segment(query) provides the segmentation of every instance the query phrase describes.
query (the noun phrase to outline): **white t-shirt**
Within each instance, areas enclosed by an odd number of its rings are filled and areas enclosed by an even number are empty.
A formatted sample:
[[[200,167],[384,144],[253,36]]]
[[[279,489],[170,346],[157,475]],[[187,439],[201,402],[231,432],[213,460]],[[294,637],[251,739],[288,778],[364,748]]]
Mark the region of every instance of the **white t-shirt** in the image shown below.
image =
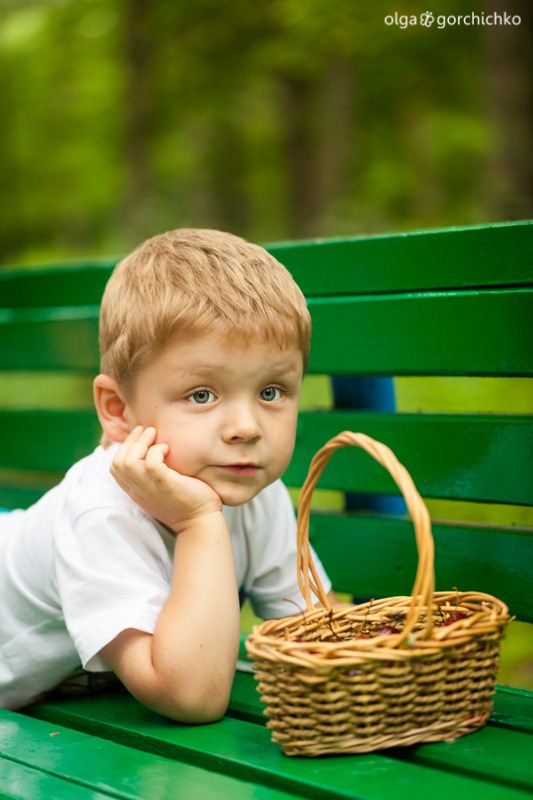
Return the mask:
[[[29,509],[0,515],[0,707],[17,708],[56,685],[79,665],[94,672],[107,670],[98,652],[127,627],[153,634],[159,613],[167,598],[173,571],[174,536],[132,501],[111,476],[109,469],[116,447],[99,448],[71,468],[62,482]],[[222,508],[231,535],[238,585],[246,592],[258,617],[276,618],[295,614],[294,602],[303,609],[304,603],[297,584],[295,518],[289,494],[281,481],[277,481],[243,506]],[[326,591],[332,586],[315,556],[315,561]]]

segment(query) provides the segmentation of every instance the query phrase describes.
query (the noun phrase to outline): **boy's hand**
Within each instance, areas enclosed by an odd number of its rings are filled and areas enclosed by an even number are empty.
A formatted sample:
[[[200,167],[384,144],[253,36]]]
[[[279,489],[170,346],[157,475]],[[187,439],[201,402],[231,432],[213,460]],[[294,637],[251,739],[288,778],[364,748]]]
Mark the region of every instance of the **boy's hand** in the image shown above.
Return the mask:
[[[132,431],[121,445],[111,465],[111,473],[123,490],[140,506],[148,513],[177,533],[188,527],[191,521],[207,514],[220,512],[222,508],[222,500],[209,485],[198,479],[182,475],[166,465],[164,460],[170,450],[166,443],[155,443],[156,431],[153,427],[144,429],[139,425]]]

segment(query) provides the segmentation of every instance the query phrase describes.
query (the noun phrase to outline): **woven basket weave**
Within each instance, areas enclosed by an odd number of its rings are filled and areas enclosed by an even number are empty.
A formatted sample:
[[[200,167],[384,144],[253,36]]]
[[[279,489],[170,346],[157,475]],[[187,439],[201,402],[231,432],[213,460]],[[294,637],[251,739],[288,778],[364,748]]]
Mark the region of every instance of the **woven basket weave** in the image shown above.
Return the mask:
[[[256,625],[245,643],[251,658],[272,737],[287,755],[316,756],[324,754],[359,753],[423,742],[454,740],[483,726],[490,717],[502,634],[509,618],[507,606],[493,596],[477,592],[434,592],[434,549],[428,512],[408,473],[389,448],[361,433],[344,432],[329,441],[313,458],[301,495],[298,513],[298,581],[307,605],[305,613]],[[308,534],[311,496],[321,474],[335,450],[348,445],[362,447],[390,472],[404,496],[414,526],[418,551],[418,567],[411,597],[391,597],[359,605],[332,609],[311,558]],[[311,593],[320,601],[315,608]]]

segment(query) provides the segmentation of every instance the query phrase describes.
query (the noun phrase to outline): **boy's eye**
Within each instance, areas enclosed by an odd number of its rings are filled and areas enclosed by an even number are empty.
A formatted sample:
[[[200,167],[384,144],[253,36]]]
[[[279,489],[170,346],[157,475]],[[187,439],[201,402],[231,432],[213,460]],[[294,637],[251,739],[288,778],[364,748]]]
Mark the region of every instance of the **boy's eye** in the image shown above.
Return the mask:
[[[261,399],[268,402],[272,402],[281,399],[282,395],[282,390],[277,387],[273,386],[269,386],[262,390],[260,394]]]
[[[216,399],[214,393],[209,390],[205,389],[200,389],[191,394],[188,399],[192,402],[198,404],[205,404],[212,403]]]

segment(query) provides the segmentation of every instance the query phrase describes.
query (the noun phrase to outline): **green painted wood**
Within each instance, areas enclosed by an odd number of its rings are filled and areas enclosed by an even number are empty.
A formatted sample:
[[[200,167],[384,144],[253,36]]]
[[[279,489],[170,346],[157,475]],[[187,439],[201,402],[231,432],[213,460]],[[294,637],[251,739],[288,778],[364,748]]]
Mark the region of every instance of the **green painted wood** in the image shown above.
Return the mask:
[[[335,276],[335,294],[421,290],[520,285],[531,281],[533,259],[532,222],[522,222],[374,236],[266,244],[266,248],[288,268],[307,296],[332,294],[331,275]],[[114,258],[69,262],[0,270],[0,306],[18,307],[76,305],[98,302],[113,267],[119,260],[118,256]]]
[[[306,295],[339,294],[441,289],[530,284],[533,272],[533,222],[514,223],[378,236],[321,240],[271,245],[269,249],[292,273]]]
[[[55,725],[12,712],[0,711],[0,753],[4,759],[15,759],[26,766],[48,773],[49,788],[56,784],[62,787],[63,793],[54,796],[64,798],[98,798],[102,797],[133,798],[148,800],[173,800],[177,797],[188,797],[209,800],[294,800],[295,795],[276,788],[250,784],[228,776],[175,760],[141,751],[61,726]],[[79,783],[97,794],[77,793]],[[52,799],[54,794],[33,795],[32,800],[40,796]]]
[[[0,370],[74,370],[78,372],[96,372],[98,368],[98,306],[87,306],[75,308],[32,309],[9,310],[0,308]]]
[[[491,724],[510,729],[526,732],[533,734],[533,692],[523,689],[504,686],[498,686],[494,701],[494,708],[491,718]]]
[[[385,516],[356,514],[344,516],[315,513],[311,518],[310,537],[337,591],[351,593],[362,599],[411,594],[418,560],[411,521]],[[529,530],[489,528],[479,526],[443,525],[434,524],[436,590],[449,591],[456,587],[461,591],[477,591],[486,592],[500,598],[520,620],[533,621],[533,585],[531,581],[531,565],[533,561],[533,536]]]
[[[491,375],[524,376],[533,375],[533,346],[531,334],[531,320],[533,316],[533,288],[493,290],[351,297],[309,298],[309,306],[313,321],[313,337],[309,370],[316,373],[357,373],[373,375]]]
[[[530,466],[533,460],[533,416],[489,415],[408,414],[344,411],[304,412],[299,415],[296,451],[290,466],[283,478],[288,486],[299,486],[305,478],[313,455],[331,438],[344,430],[361,431],[388,445],[409,471],[422,496],[530,505],[533,501],[533,483]],[[345,491],[397,493],[397,488],[386,470],[360,449],[351,447],[340,450],[334,454],[320,480],[320,487]]]
[[[266,724],[267,718],[263,715],[264,705],[261,703],[259,694],[256,688],[256,683],[249,673],[245,673],[237,671],[234,678],[231,694],[229,707],[226,715],[232,717],[257,724]]]
[[[100,262],[79,262],[44,265],[40,267],[30,267],[14,269],[0,269],[0,308],[15,308],[19,309],[72,306],[98,305],[113,267],[118,259],[108,259]]]
[[[147,752],[155,752],[166,757],[271,787],[280,787],[309,798],[348,798],[352,800],[397,800],[400,785],[413,800],[427,800],[428,791],[434,800],[449,800],[451,793],[474,800],[508,800],[527,796],[524,790],[514,788],[512,774],[508,786],[491,783],[490,764],[483,759],[483,747],[480,752],[478,777],[468,776],[407,762],[393,754],[378,753],[315,759],[287,758],[270,740],[270,733],[264,726],[226,717],[216,725],[198,726],[171,725],[144,709],[132,698],[124,694],[113,698],[96,697],[85,703],[83,698],[53,705],[38,705],[30,708],[31,713],[59,724],[98,734]]]
[[[498,291],[439,293],[433,295],[415,294],[398,296],[386,295],[373,297],[309,299],[315,330],[309,370],[316,373],[402,374],[456,374],[525,376],[533,374],[533,350],[530,333],[530,320],[533,316],[533,289],[513,289]],[[70,369],[93,371],[98,369],[97,338],[98,306],[76,308],[0,310],[0,369]]]
[[[487,777],[507,787],[513,786],[533,793],[533,736],[492,726],[486,726],[475,733],[461,738],[452,743],[437,743],[431,746],[417,746],[409,749],[407,759],[415,763],[435,767],[442,767],[467,775],[478,776],[480,769],[487,769]]]
[[[117,796],[97,792],[90,788],[73,783],[69,780],[64,780],[11,760],[0,758],[0,800],[106,800]]]
[[[0,508],[8,509],[27,508],[39,500],[40,498],[48,488],[52,488],[58,481],[50,479],[45,488],[35,489],[28,489],[10,485],[6,485],[0,476]]]
[[[0,439],[0,467],[4,469],[52,472],[61,472],[67,469],[77,460],[89,454],[96,446],[101,436],[101,428],[94,410],[0,410],[0,428],[2,432]]]

